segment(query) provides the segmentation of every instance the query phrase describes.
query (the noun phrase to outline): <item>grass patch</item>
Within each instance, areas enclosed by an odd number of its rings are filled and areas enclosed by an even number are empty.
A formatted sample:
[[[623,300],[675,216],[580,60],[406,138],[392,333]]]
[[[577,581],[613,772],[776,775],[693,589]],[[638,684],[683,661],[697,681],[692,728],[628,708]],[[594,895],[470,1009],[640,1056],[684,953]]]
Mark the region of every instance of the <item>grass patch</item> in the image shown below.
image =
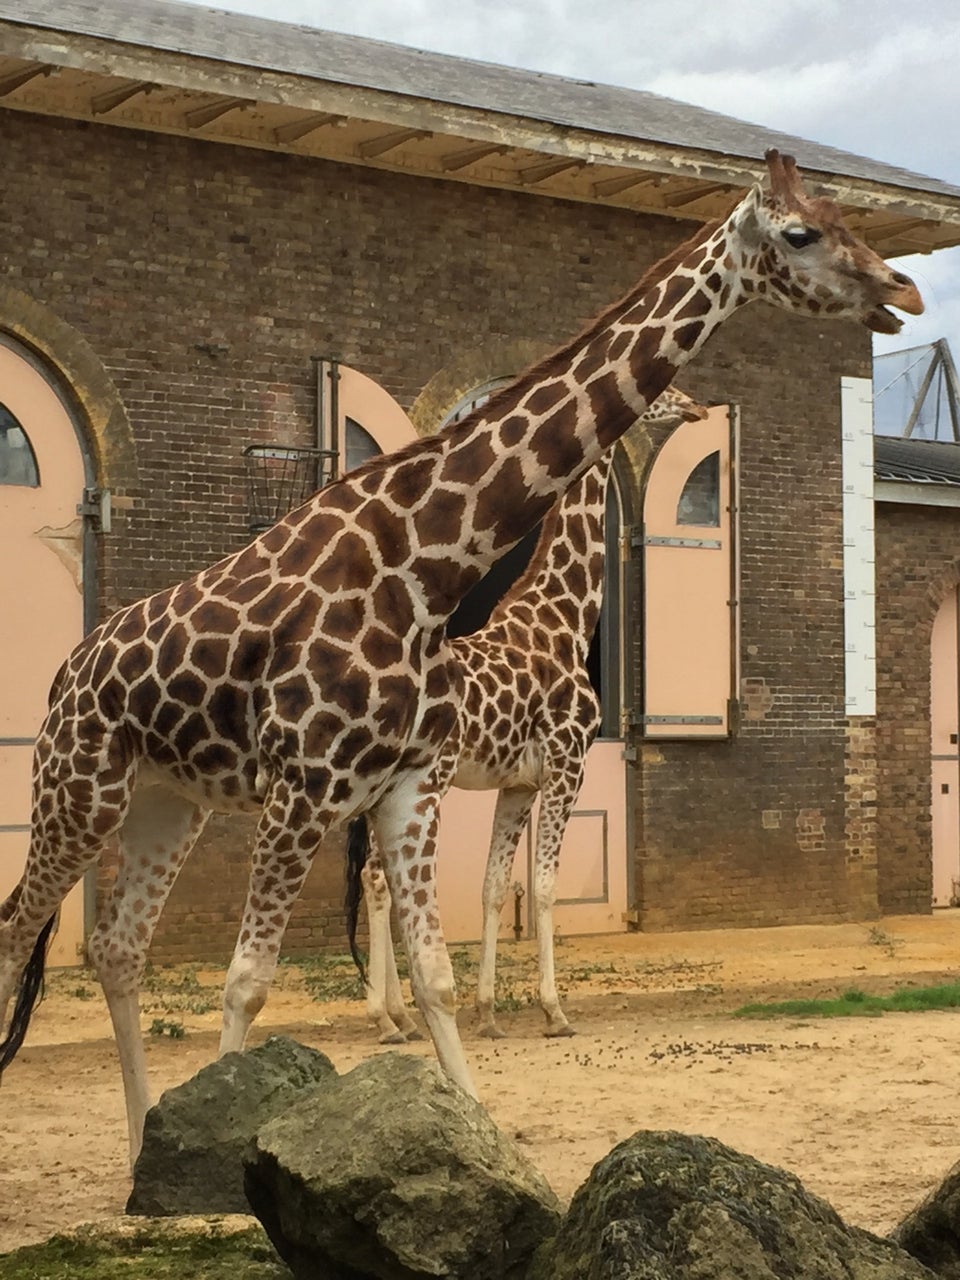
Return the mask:
[[[183,1039],[185,1035],[185,1029],[183,1023],[161,1018],[154,1018],[148,1030],[148,1034],[155,1037],[165,1037],[177,1040]]]
[[[839,997],[830,999],[800,999],[777,1002],[747,1004],[732,1013],[737,1017],[837,1017],[878,1016],[887,1012],[922,1012],[960,1008],[960,982],[931,987],[900,988],[888,995],[869,995],[857,989],[848,990]]]
[[[351,956],[321,953],[316,955],[298,957],[289,961],[289,966],[298,972],[300,986],[317,1002],[365,999],[365,989]]]
[[[219,1008],[221,1001],[221,988],[205,985],[198,979],[199,966],[155,968],[148,965],[141,981],[141,1004],[144,1012],[205,1014]]]
[[[117,1280],[186,1280],[289,1280],[290,1273],[280,1261],[260,1227],[230,1234],[216,1232],[171,1234],[146,1227],[129,1236],[97,1236],[90,1231],[77,1236],[55,1236],[43,1244],[25,1247],[0,1257],[0,1277],[4,1280]]]

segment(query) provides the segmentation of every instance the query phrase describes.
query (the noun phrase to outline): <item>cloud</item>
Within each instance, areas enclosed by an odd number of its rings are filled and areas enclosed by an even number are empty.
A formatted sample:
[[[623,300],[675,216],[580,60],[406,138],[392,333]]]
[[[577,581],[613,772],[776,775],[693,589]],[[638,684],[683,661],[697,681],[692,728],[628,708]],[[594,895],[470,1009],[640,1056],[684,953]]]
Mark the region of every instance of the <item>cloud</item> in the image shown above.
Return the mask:
[[[919,28],[904,32],[878,34],[844,50],[843,56],[816,57],[797,66],[794,49],[785,61],[751,69],[730,63],[701,71],[665,68],[646,86],[656,92],[853,151],[960,183],[960,138],[955,131],[936,128],[936,122],[955,118],[957,104],[956,49],[960,47],[960,16],[939,31]]]

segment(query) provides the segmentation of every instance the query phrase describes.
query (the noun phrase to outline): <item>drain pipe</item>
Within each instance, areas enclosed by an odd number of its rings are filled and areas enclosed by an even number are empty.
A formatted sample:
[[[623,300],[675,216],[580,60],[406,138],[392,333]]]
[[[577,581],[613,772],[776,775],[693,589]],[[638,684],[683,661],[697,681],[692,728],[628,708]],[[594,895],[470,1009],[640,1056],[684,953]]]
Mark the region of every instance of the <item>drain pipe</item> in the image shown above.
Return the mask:
[[[523,885],[518,881],[513,884],[514,904],[514,919],[513,930],[516,942],[523,938],[524,932],[522,912],[522,903],[525,893]]]

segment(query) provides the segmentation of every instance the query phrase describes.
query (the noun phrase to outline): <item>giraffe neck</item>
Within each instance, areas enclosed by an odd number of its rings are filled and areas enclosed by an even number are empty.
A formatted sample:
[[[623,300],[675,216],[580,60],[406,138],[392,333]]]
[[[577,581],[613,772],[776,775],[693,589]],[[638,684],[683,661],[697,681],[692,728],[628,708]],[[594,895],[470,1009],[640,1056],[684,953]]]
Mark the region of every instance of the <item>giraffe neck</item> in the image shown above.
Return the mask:
[[[565,645],[572,640],[576,656],[581,665],[585,662],[599,618],[603,597],[605,556],[605,514],[608,484],[613,462],[612,449],[568,490],[546,516],[534,551],[524,573],[492,612],[484,632],[510,624],[529,627],[531,619],[550,633],[563,635]]]
[[[414,626],[426,633],[440,632],[459,601],[499,556],[542,520],[559,495],[591,468],[670,383],[676,370],[692,358],[717,326],[749,298],[732,219],[706,227],[648,272],[638,285],[573,340],[522,375],[475,412],[431,439],[419,441],[398,453],[373,459],[314,497],[315,528],[300,510],[286,520],[299,526],[317,556],[332,546],[329,509],[343,511],[366,539],[372,560],[387,553],[410,594]],[[295,556],[298,564],[309,558],[309,551]]]

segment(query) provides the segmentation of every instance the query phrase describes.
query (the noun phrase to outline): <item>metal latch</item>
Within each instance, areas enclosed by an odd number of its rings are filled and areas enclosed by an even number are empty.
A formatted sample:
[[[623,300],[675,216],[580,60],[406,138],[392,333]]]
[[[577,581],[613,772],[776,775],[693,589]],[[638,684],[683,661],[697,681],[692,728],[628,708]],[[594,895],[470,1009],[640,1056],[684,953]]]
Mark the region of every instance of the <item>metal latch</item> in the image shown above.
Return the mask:
[[[91,521],[95,531],[102,533],[110,533],[112,526],[112,506],[110,490],[105,488],[85,487],[83,491],[83,501],[77,505],[76,512],[83,518]]]

